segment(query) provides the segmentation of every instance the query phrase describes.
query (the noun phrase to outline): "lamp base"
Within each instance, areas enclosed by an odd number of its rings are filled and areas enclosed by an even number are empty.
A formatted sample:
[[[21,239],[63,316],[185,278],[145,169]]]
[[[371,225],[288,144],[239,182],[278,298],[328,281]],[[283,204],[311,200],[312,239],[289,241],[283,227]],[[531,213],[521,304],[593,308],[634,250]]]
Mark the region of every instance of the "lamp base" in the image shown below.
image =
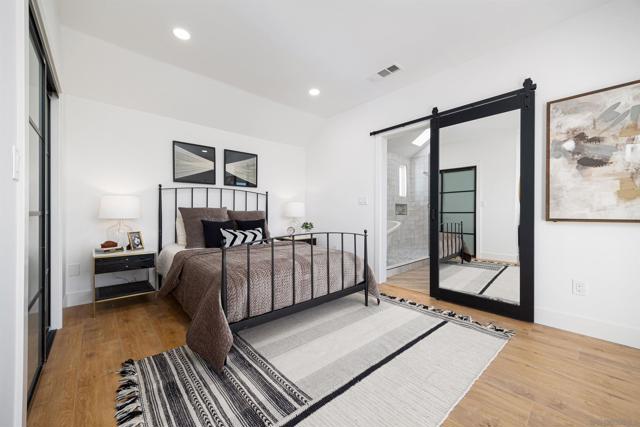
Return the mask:
[[[117,242],[119,246],[125,247],[128,245],[128,241],[127,232],[132,231],[131,227],[126,224],[123,220],[118,220],[116,223],[107,228],[107,239]]]

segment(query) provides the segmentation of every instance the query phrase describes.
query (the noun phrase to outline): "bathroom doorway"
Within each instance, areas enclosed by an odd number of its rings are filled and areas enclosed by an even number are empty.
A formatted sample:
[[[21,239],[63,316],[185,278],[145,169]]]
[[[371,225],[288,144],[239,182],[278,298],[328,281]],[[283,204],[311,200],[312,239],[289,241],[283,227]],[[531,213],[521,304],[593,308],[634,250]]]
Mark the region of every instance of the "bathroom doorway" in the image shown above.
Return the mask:
[[[429,286],[424,278],[428,266],[429,248],[429,147],[430,132],[429,124],[425,123],[421,126],[395,133],[387,137],[386,167],[387,165],[386,204],[387,223],[386,228],[386,272],[388,278],[407,273],[415,273],[421,280],[415,282],[415,287],[425,293]]]

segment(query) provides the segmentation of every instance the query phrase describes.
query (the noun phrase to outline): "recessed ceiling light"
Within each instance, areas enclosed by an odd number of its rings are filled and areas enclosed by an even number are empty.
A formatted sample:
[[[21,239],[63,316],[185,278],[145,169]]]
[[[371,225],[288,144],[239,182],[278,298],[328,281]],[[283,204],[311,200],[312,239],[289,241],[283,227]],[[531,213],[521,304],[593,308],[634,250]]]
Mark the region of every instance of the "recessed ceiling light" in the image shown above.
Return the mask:
[[[307,92],[312,96],[318,96],[320,94],[320,90],[316,88],[312,88]]]
[[[191,38],[191,34],[186,30],[182,28],[177,27],[173,29],[173,33],[175,37],[181,40],[185,41],[190,39]]]

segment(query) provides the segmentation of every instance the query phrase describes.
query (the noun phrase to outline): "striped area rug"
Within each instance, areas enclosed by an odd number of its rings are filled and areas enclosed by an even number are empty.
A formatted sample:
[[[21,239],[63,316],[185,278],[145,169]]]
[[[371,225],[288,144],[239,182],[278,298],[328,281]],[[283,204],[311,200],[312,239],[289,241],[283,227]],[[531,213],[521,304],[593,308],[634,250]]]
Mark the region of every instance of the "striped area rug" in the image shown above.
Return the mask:
[[[363,306],[362,295],[357,294],[243,331],[237,336],[225,370],[220,378],[185,346],[138,361],[128,361],[123,364],[122,383],[117,396],[117,421],[120,426],[261,426],[266,425],[361,426],[434,426],[440,424],[505,344],[511,333],[492,325],[481,325],[469,317],[386,296],[380,305]]]

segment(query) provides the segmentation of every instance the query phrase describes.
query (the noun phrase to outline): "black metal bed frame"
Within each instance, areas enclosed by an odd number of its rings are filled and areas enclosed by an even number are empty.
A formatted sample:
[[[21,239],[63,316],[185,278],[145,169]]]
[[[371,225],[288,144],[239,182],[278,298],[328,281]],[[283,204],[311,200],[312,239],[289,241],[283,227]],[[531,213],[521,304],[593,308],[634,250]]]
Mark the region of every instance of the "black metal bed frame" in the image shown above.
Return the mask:
[[[223,310],[226,316],[228,304],[227,270],[226,263],[227,251],[242,246],[246,246],[246,318],[229,324],[232,331],[238,331],[316,306],[360,291],[364,291],[365,299],[365,306],[368,306],[369,283],[368,270],[368,251],[367,247],[368,233],[365,229],[363,233],[341,232],[328,232],[302,233],[277,237],[272,237],[236,246],[225,248],[223,243],[221,260],[222,268],[222,275],[221,298]],[[296,244],[296,236],[309,236],[312,242],[317,235],[325,235],[327,244],[326,251],[327,281],[326,279],[327,294],[315,298],[314,253],[314,245],[310,243],[311,267],[310,277],[311,283],[311,297],[304,301],[296,301],[296,260],[295,256]],[[251,317],[251,301],[250,297],[251,283],[250,278],[251,270],[250,255],[252,246],[258,243],[270,243],[271,261],[271,311]],[[275,310],[275,294],[276,290],[275,275],[275,242],[285,237],[291,242],[292,260],[291,276],[292,280],[292,304]],[[340,235],[341,267],[341,289],[331,293],[330,246],[330,235]],[[354,285],[345,287],[344,261],[345,257],[344,244],[345,236],[353,236],[354,251],[353,255],[354,263]],[[357,254],[357,237],[362,237],[364,242],[363,281],[358,283]]]
[[[455,258],[459,256],[462,264],[464,261],[463,226],[462,220],[461,222],[445,223],[441,223],[439,229],[440,234],[443,234],[442,245],[442,256],[440,257],[440,261],[446,261]]]
[[[163,247],[163,197],[162,199],[163,192],[173,192],[174,196],[174,241],[177,241],[177,231],[175,227],[178,211],[178,193],[186,191],[190,193],[190,201],[189,206],[179,206],[182,207],[194,207],[194,195],[196,191],[205,191],[205,207],[223,207],[223,194],[232,194],[232,210],[236,210],[237,202],[237,193],[244,194],[244,210],[247,211],[249,195],[255,196],[257,210],[259,206],[260,197],[264,197],[265,203],[265,221],[268,222],[269,214],[269,195],[268,191],[263,193],[241,189],[205,186],[164,187],[159,183],[158,188],[158,255]],[[217,194],[219,201],[218,206],[210,206],[210,195],[212,191],[215,196]]]
[[[343,232],[312,232],[266,238],[262,240],[226,248],[223,241],[221,252],[221,301],[223,309],[226,316],[228,307],[227,252],[232,249],[237,251],[240,246],[246,246],[246,259],[247,271],[246,284],[247,288],[246,297],[246,318],[229,324],[232,331],[236,331],[247,328],[313,307],[357,292],[364,291],[365,297],[365,306],[368,306],[369,284],[368,259],[368,233],[365,229],[363,233]],[[314,236],[326,235],[327,294],[314,298],[315,291],[314,266],[314,245],[310,244],[311,262],[311,298],[304,301],[296,301],[295,252],[297,236],[309,236],[313,243]],[[250,279],[251,267],[251,246],[257,243],[270,243],[271,251],[271,311],[251,317],[251,301],[250,297],[251,283]],[[236,211],[236,193],[244,194],[244,210],[248,212],[248,200],[249,194],[255,195],[256,209],[258,209],[260,197],[264,197],[265,203],[265,220],[268,224],[268,192],[263,193],[241,189],[204,186],[164,187],[158,184],[158,255],[163,247],[163,191],[174,192],[174,242],[178,238],[175,230],[178,208],[178,195],[180,191],[190,191],[190,202],[188,207],[194,208],[194,191],[205,190],[205,207],[209,207],[209,195],[211,191],[218,195],[219,203],[218,207],[223,207],[223,192],[232,192],[233,201],[232,206]],[[274,242],[285,239],[291,242],[292,258],[292,286],[293,296],[291,305],[275,310],[275,249]],[[340,235],[341,267],[341,290],[330,292],[330,239],[332,235]],[[354,285],[345,287],[344,261],[345,257],[344,244],[345,236],[353,236]],[[362,237],[364,247],[363,268],[363,280],[358,283],[357,258],[357,237]],[[160,284],[162,278],[158,275]]]

